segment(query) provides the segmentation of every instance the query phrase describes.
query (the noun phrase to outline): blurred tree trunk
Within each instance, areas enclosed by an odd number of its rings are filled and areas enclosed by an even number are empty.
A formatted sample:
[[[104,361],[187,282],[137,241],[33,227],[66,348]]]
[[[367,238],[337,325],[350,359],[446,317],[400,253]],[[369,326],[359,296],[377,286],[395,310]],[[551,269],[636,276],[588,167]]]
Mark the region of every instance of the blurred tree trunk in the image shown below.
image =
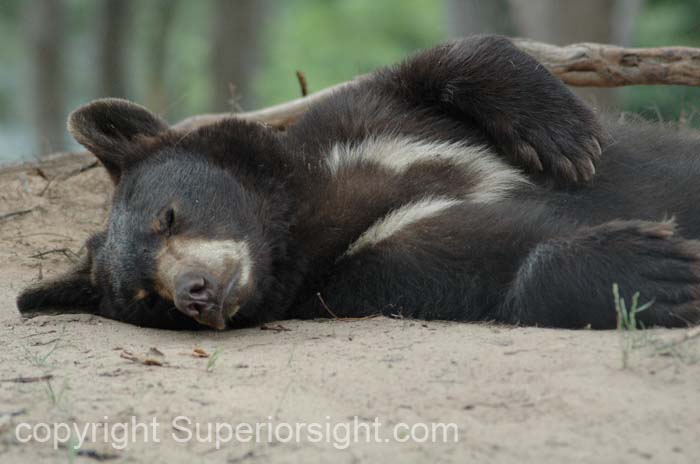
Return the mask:
[[[64,90],[64,64],[62,58],[65,37],[64,24],[65,5],[63,0],[36,0],[24,3],[24,12],[31,65],[32,89],[32,115],[36,140],[35,145],[36,152],[43,155],[65,149],[65,119],[63,94]]]
[[[643,5],[643,0],[616,0],[615,7],[611,18],[612,22],[611,26],[612,30],[611,38],[614,44],[624,46],[632,46],[634,27]]]
[[[512,35],[514,31],[508,0],[447,0],[445,5],[448,29],[450,37],[462,37],[475,34],[488,33],[493,33],[505,35]]]
[[[579,42],[589,42],[612,43],[623,46],[629,45],[633,25],[641,5],[642,0],[510,0],[513,21],[519,36],[558,45],[563,45]],[[579,95],[596,105],[610,109],[618,106],[618,91],[611,89],[575,89]]]
[[[212,41],[211,70],[213,81],[213,89],[211,105],[212,110],[218,111],[237,110],[239,106],[248,107],[253,104],[250,81],[254,74],[259,50],[259,42],[265,3],[261,0],[214,0],[212,12]]]
[[[168,105],[168,96],[165,82],[168,47],[176,11],[180,0],[158,0],[149,2],[152,7],[152,32],[148,46],[148,77],[147,106],[157,113],[164,113]]]
[[[126,82],[127,71],[126,62],[126,55],[132,4],[132,0],[101,0],[99,5],[98,32],[98,44],[99,48],[98,63],[99,74],[98,93],[101,97],[127,97]]]

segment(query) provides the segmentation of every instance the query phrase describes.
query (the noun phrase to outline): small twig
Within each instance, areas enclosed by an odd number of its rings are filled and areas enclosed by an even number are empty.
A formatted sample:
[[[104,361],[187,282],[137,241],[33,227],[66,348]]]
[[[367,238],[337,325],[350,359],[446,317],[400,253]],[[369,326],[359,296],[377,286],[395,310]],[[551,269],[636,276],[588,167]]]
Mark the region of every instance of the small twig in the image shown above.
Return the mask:
[[[274,331],[278,333],[280,332],[284,332],[291,331],[291,329],[285,327],[280,324],[272,325],[263,324],[260,328],[262,330]]]
[[[36,169],[36,173],[43,179],[48,181],[49,178],[48,177],[44,170],[41,167],[37,166]]]
[[[338,319],[338,316],[330,309],[321,295],[319,291],[317,294],[316,294],[322,305],[326,310],[334,319]]]
[[[359,321],[371,319],[382,316],[379,314],[371,314],[366,316],[360,317],[338,317],[329,307],[319,292],[316,294],[325,310],[331,315],[334,320],[346,322]]]
[[[53,375],[49,374],[43,376],[31,377],[20,377],[5,379],[0,380],[0,382],[26,383],[31,383],[38,382],[47,381],[53,378]]]
[[[31,344],[31,346],[43,346],[50,345],[50,344],[58,342],[60,340],[59,338],[55,338],[47,341],[38,341]]]
[[[18,338],[23,339],[24,339],[33,337],[38,336],[55,333],[58,331],[52,329],[44,332],[38,332],[27,335]]]
[[[149,355],[143,356],[137,355],[127,350],[123,350],[120,354],[121,358],[148,366],[156,366],[161,367],[165,365],[165,362],[159,359],[152,357],[147,356]]]
[[[30,256],[28,257],[37,259],[42,258],[47,255],[55,253],[61,253],[73,263],[79,256],[71,250],[67,248],[56,248],[58,249],[53,249],[42,252]]]
[[[71,448],[74,446],[70,442],[66,443],[59,442],[58,445],[59,448],[64,449],[74,450],[75,455],[91,459],[98,461],[107,461],[117,459],[121,457],[119,454],[116,454],[107,452],[103,452],[91,449],[83,449]],[[70,463],[73,461],[69,459]]]
[[[55,176],[51,178],[47,178],[46,174],[41,174],[41,177],[48,181],[47,183],[39,194],[39,196],[44,196],[44,195],[54,183],[56,181],[64,181],[74,176],[82,173],[99,166],[99,162],[95,160],[68,172],[64,174],[60,174]]]
[[[10,218],[23,215],[28,214],[35,210],[37,208],[35,207],[31,207],[33,208],[24,209],[10,212],[2,214],[0,214],[0,221]]]
[[[239,102],[241,97],[238,94],[237,87],[234,83],[230,82],[228,84],[230,98],[228,102],[230,104],[232,112],[239,112],[243,110]]]
[[[35,236],[52,236],[62,238],[67,240],[74,241],[74,238],[67,235],[60,234],[56,233],[46,232],[36,232],[38,233],[23,234],[10,236],[6,236],[0,237],[0,240],[17,240]]]
[[[302,71],[298,70],[296,72],[296,76],[299,84],[302,97],[306,97],[308,94],[308,90],[307,81],[305,75]]]
[[[93,459],[99,461],[104,461],[116,459],[120,458],[121,456],[117,454],[111,453],[106,453],[95,450],[83,449],[78,449],[75,453],[79,456],[88,458]]]
[[[367,320],[376,318],[381,316],[383,315],[378,313],[376,314],[372,314],[367,316],[359,317],[349,317],[337,318],[338,321],[342,321],[349,322]]]
[[[46,184],[42,190],[39,194],[39,196],[43,197],[44,195],[49,189],[56,177],[51,177],[53,178],[48,179]]]
[[[99,166],[99,162],[96,160],[92,162],[91,162],[73,170],[69,172],[64,175],[62,180],[65,180],[69,178],[87,171],[97,167]]]

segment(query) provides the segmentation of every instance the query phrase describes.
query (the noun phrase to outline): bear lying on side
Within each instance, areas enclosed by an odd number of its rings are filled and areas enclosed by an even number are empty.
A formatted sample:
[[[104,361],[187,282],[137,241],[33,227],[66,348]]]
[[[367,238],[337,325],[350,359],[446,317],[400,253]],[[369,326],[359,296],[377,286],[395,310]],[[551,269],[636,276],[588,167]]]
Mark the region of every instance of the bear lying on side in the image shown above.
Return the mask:
[[[655,302],[637,317],[644,325],[681,326],[700,322],[700,241],[700,161],[700,138],[659,126],[602,122],[555,77],[504,37],[477,36],[424,51],[396,66],[376,71],[324,99],[284,132],[232,118],[189,132],[173,129],[147,109],[119,99],[98,100],[76,110],[69,118],[70,133],[102,162],[116,186],[108,227],[88,240],[86,259],[68,274],[24,291],[17,300],[21,313],[77,309],[136,324],[166,328],[241,327],[281,318],[358,317],[380,313],[425,319],[480,321],[572,328],[614,328],[616,321],[612,289],[615,282],[626,299],[639,290],[642,302]]]

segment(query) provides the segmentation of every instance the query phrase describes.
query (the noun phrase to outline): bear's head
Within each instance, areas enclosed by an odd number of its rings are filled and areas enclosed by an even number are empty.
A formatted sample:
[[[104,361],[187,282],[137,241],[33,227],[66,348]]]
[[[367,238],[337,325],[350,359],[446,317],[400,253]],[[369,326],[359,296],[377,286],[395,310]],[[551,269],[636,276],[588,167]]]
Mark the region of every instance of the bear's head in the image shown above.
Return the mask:
[[[18,298],[18,307],[23,314],[50,311],[85,311],[128,322],[149,326],[179,328],[210,327],[223,330],[232,320],[256,322],[261,305],[277,286],[273,270],[285,257],[291,207],[285,184],[289,171],[280,137],[272,130],[261,125],[231,118],[190,132],[172,130],[162,119],[141,106],[119,99],[102,99],[77,109],[69,116],[68,127],[72,135],[101,161],[115,185],[107,228],[88,239],[86,256],[80,264],[64,275],[25,290]]]

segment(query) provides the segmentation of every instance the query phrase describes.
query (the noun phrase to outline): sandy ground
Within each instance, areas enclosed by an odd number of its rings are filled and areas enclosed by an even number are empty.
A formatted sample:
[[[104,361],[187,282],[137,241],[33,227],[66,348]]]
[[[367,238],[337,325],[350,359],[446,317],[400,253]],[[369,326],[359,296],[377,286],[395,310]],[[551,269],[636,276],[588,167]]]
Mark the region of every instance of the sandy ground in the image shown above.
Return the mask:
[[[652,345],[681,337],[685,331],[654,330],[632,351],[628,369],[622,369],[621,335],[615,332],[569,331],[376,318],[358,321],[282,321],[278,330],[251,329],[224,333],[162,331],[138,328],[89,315],[68,315],[21,320],[15,308],[15,296],[24,285],[67,269],[86,236],[104,222],[110,186],[101,168],[82,170],[92,160],[79,156],[60,162],[0,171],[0,214],[26,209],[32,211],[0,220],[0,462],[329,462],[341,463],[360,462],[700,462],[700,339],[682,344],[672,356],[664,355]],[[79,425],[100,423],[95,437],[76,451],[64,444],[20,442],[18,427],[30,427],[43,440],[46,430],[39,423]],[[205,427],[220,424],[219,438],[227,440],[227,427],[273,423],[262,429],[262,443],[226,442],[217,449],[214,428],[210,437]],[[287,442],[288,428],[278,425],[304,422],[330,428],[330,440],[302,434],[302,442]],[[344,450],[347,429],[353,431],[355,417],[367,425],[377,418],[380,442],[367,443],[364,433]],[[159,425],[156,434],[141,427],[125,449],[115,449],[123,440],[123,423],[154,421]],[[422,442],[433,423],[456,424],[458,442],[449,431],[446,444],[436,428],[437,443]],[[173,426],[196,432],[195,423],[201,423],[200,435],[185,443],[186,432]],[[277,435],[268,443],[267,431],[277,426]],[[209,357],[195,357],[194,349],[202,349]],[[104,443],[104,429],[114,438]],[[415,426],[413,434],[402,425]],[[145,365],[144,359],[161,365]]]

